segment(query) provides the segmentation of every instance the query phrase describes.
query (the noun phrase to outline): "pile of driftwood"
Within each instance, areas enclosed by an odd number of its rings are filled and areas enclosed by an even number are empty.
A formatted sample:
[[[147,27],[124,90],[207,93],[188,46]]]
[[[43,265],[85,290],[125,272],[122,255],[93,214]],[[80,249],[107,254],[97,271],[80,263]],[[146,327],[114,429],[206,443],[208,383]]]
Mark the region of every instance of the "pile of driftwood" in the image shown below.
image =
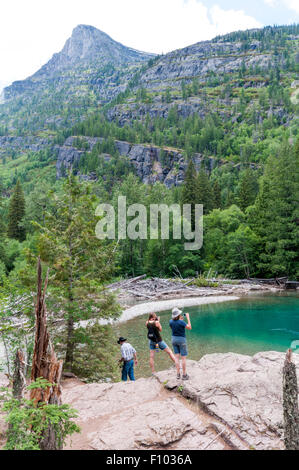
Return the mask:
[[[179,279],[175,280],[159,278],[146,278],[146,275],[142,275],[137,277],[116,282],[107,286],[112,291],[121,291],[139,298],[154,300],[169,295],[177,294],[182,296],[191,295],[194,293],[198,294],[199,290],[196,286],[192,286],[194,279],[184,280]]]
[[[250,283],[251,282],[254,282],[260,284],[267,284],[284,287],[287,281],[288,281],[288,277],[282,277],[278,278],[271,278],[265,279],[253,278],[249,278]]]

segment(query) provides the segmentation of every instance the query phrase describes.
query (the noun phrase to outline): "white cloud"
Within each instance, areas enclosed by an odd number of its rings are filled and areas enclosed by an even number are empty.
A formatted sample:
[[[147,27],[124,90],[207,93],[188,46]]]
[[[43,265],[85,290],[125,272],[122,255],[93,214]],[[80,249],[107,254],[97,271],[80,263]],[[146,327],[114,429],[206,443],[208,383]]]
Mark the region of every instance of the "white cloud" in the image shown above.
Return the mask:
[[[264,3],[273,7],[277,5],[277,0],[264,0]]]
[[[211,8],[210,12],[212,19],[213,26],[222,34],[234,31],[262,27],[262,24],[252,17],[247,15],[241,10],[224,10],[216,5]]]
[[[290,9],[295,11],[295,12],[299,14],[299,0],[284,0],[285,5]]]
[[[299,14],[299,0],[282,0],[282,2],[286,8],[287,8],[294,11],[298,14]],[[281,7],[281,0],[264,0],[264,3],[274,8],[275,7]]]
[[[0,80],[11,80],[22,79],[32,74],[51,57],[54,52],[59,52],[76,24],[90,24],[106,32],[114,39],[128,46],[149,52],[164,53],[179,48],[235,30],[244,29],[262,26],[257,20],[247,15],[241,10],[225,10],[217,6],[217,1],[208,9],[202,2],[195,0],[83,0],[15,0],[2,2],[0,20]]]

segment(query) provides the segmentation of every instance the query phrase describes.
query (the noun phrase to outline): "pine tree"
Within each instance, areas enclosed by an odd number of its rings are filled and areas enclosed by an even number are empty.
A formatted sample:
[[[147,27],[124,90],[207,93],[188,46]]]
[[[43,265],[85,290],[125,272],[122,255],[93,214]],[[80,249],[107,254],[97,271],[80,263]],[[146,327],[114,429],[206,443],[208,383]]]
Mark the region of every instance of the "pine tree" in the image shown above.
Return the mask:
[[[209,180],[208,176],[204,170],[203,169],[199,171],[197,181],[197,197],[198,203],[203,204],[203,210],[204,214],[206,214],[210,212],[210,211],[213,207],[213,197]]]
[[[76,340],[75,321],[91,318],[102,318],[117,317],[118,309],[114,302],[114,297],[102,290],[103,282],[109,278],[114,268],[114,257],[113,244],[97,239],[95,233],[96,219],[95,215],[96,199],[90,192],[89,186],[79,182],[77,178],[71,174],[65,181],[62,194],[54,196],[55,210],[53,214],[47,213],[45,219],[45,226],[38,226],[41,230],[38,246],[41,258],[45,262],[51,267],[51,285],[57,290],[58,298],[64,299],[63,306],[67,325],[66,332],[66,354],[65,361],[69,369],[74,369],[74,356],[77,342],[81,343],[82,339]],[[109,354],[109,348],[103,354]]]
[[[197,199],[198,193],[198,188],[197,173],[192,159],[190,157],[186,171],[185,176],[182,192],[182,203],[185,204],[190,204],[194,203]]]
[[[257,195],[258,189],[258,184],[256,175],[254,170],[248,168],[242,173],[239,184],[237,190],[237,202],[239,206],[243,211],[249,206],[253,204]]]
[[[191,224],[193,230],[195,226],[195,219],[194,221],[195,213],[195,204],[200,203],[198,200],[198,184],[197,173],[192,159],[190,157],[188,164],[185,175],[185,178],[182,190],[182,196],[181,200],[182,204],[192,204],[191,211]]]
[[[18,179],[12,196],[11,197],[9,206],[8,223],[8,237],[18,240],[21,242],[25,240],[26,236],[26,232],[24,227],[22,226],[22,222],[24,218],[25,214],[25,200],[23,191],[19,180]]]
[[[213,206],[212,208],[215,209],[220,209],[222,205],[221,194],[221,189],[219,184],[217,180],[216,179],[212,186],[212,190]]]
[[[260,268],[264,274],[271,277],[280,275],[299,276],[299,227],[298,223],[299,215],[299,139],[296,146],[292,147],[286,142],[282,147],[277,155],[270,156],[267,162],[259,193],[256,202],[252,217],[251,223],[256,233],[262,238],[263,246],[263,252],[260,258]]]

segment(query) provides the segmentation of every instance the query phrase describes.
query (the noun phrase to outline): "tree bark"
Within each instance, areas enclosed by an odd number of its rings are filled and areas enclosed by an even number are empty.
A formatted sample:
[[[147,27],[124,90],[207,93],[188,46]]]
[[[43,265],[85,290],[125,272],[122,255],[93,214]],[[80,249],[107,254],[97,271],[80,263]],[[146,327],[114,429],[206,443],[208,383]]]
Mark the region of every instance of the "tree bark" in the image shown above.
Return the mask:
[[[31,380],[34,381],[39,378],[44,378],[53,385],[45,389],[37,388],[31,390],[30,397],[37,405],[41,402],[48,404],[61,404],[61,387],[60,385],[63,361],[57,359],[55,352],[50,340],[47,328],[47,319],[45,298],[48,280],[48,272],[43,290],[42,289],[42,272],[40,259],[39,257],[37,272],[37,291],[36,314],[36,325],[35,340],[31,376]],[[48,430],[40,444],[42,450],[57,450],[61,448],[58,444],[57,437],[53,428],[49,426]]]
[[[283,370],[283,404],[284,426],[284,441],[286,450],[299,450],[299,423],[298,400],[298,388],[296,370],[295,364],[292,361],[292,351],[290,348],[287,352]]]
[[[25,373],[25,358],[24,354],[22,350],[17,350],[16,355],[14,363],[13,386],[13,397],[18,400],[21,400],[24,396],[24,389],[26,384]]]

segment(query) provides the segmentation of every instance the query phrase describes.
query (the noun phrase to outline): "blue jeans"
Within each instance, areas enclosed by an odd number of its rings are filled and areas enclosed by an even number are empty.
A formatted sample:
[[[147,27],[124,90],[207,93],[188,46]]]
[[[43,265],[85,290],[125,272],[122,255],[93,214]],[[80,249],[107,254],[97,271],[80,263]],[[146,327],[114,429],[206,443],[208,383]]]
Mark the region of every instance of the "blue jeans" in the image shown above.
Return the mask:
[[[134,360],[132,359],[131,361],[125,362],[124,361],[122,372],[122,381],[127,381],[127,377],[128,375],[131,381],[135,381],[134,372]]]

